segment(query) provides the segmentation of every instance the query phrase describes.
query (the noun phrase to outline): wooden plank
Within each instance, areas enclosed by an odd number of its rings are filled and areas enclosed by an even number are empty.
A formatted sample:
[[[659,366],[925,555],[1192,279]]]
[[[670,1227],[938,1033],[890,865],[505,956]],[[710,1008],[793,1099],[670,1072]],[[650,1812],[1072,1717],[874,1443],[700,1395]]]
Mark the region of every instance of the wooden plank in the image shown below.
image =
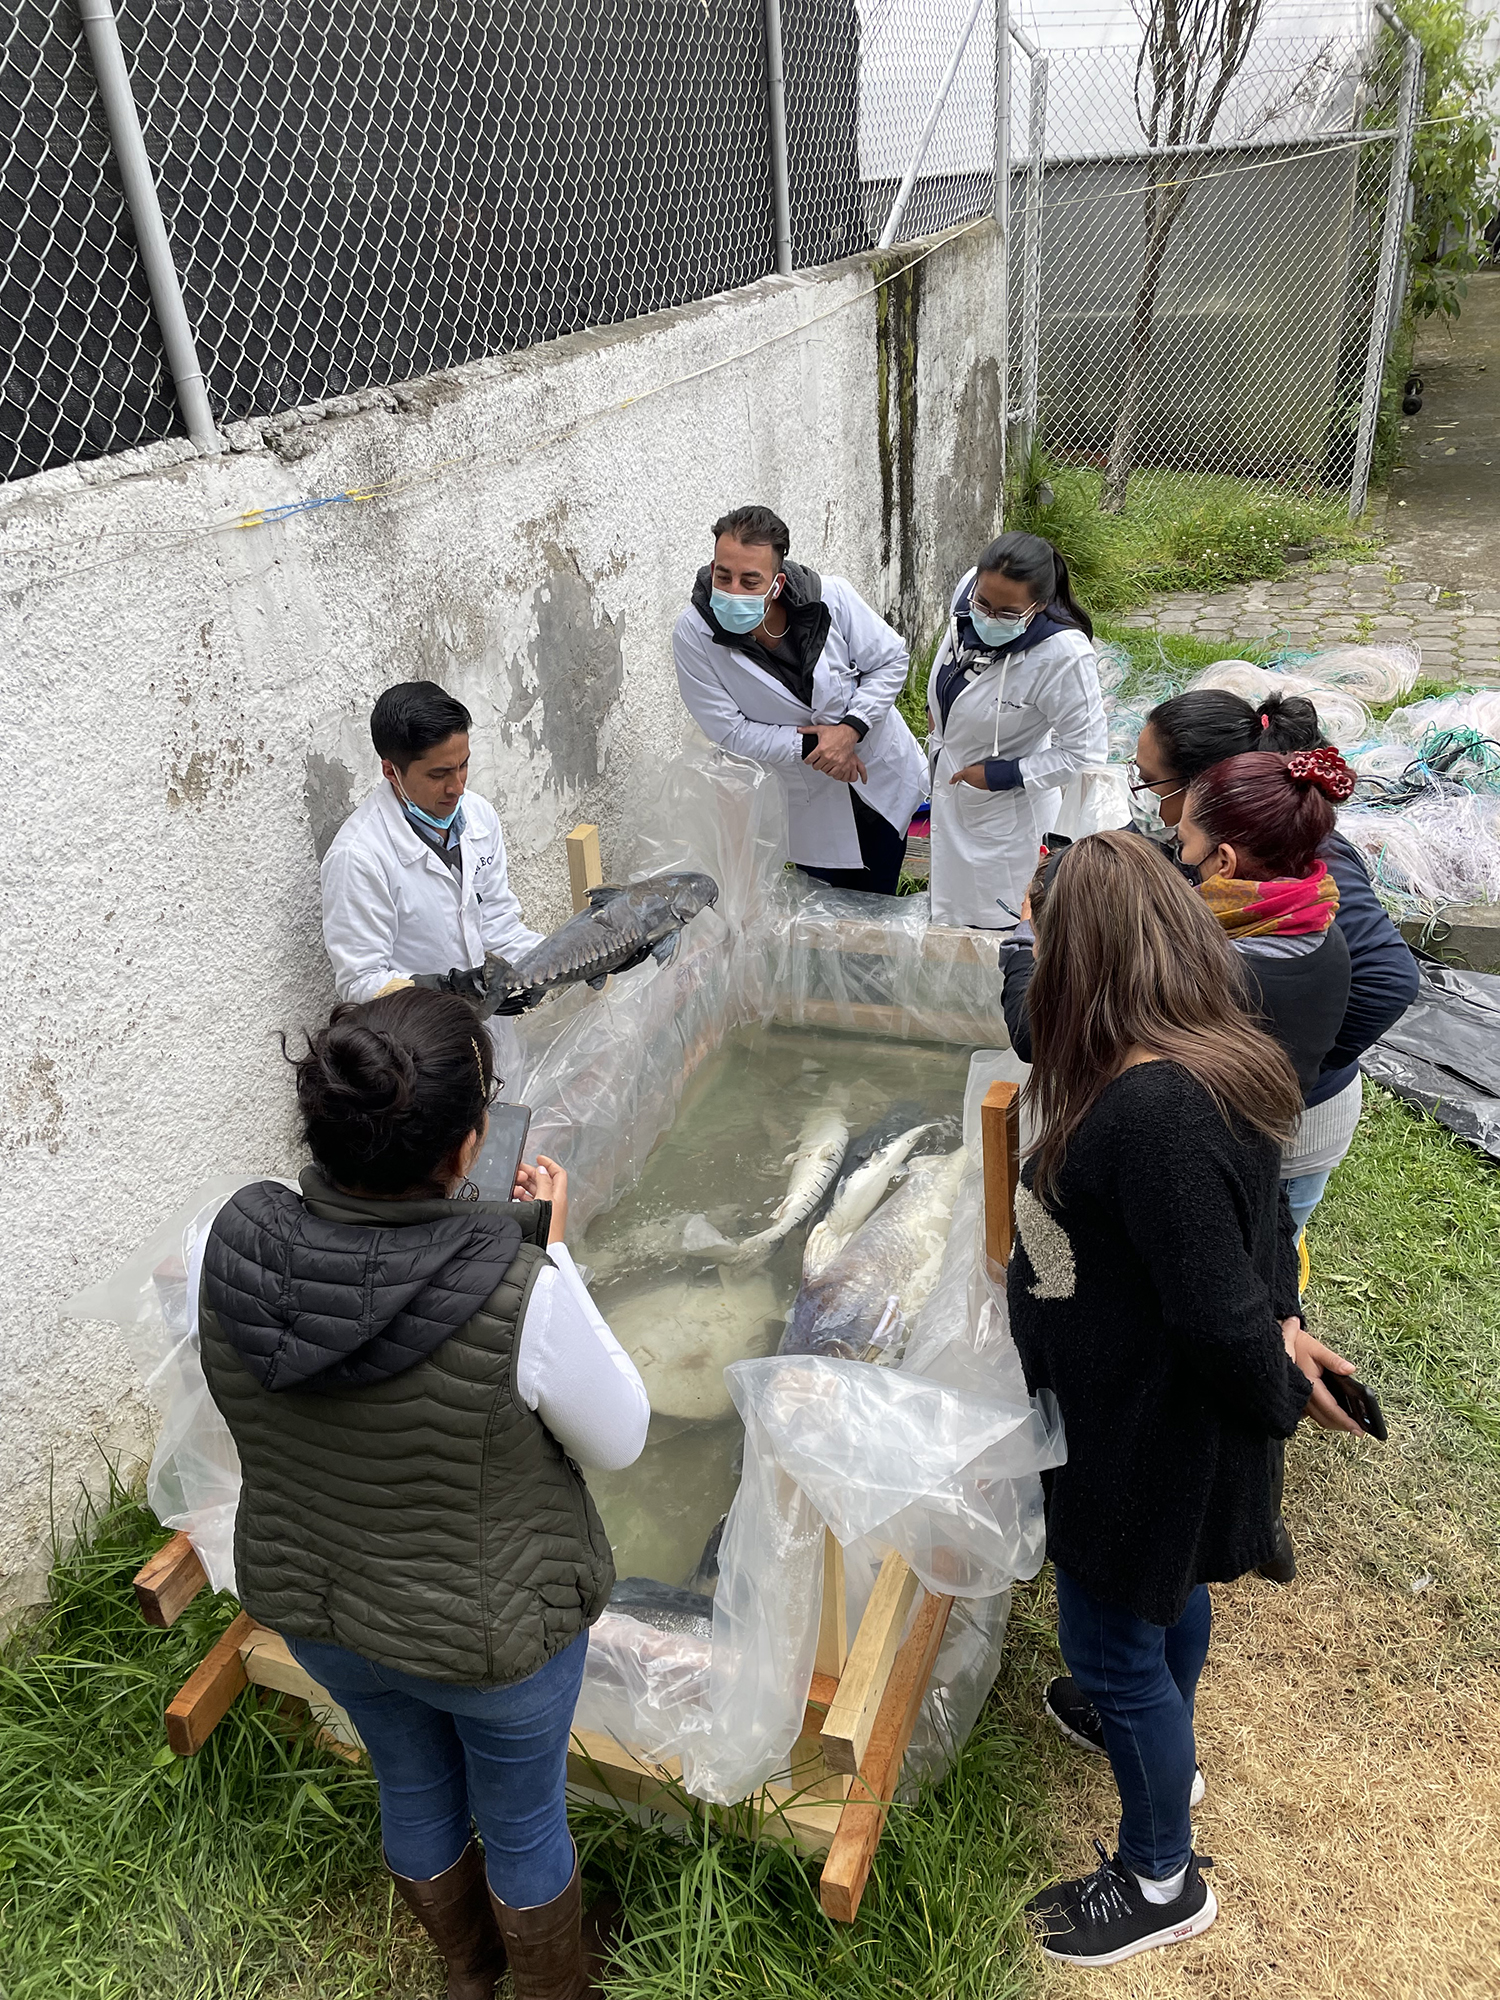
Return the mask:
[[[901,1639],[905,1621],[919,1586],[917,1577],[899,1554],[891,1553],[883,1563],[849,1654],[836,1697],[830,1708],[820,1738],[825,1757],[832,1769],[853,1774],[860,1771]]]
[[[902,1765],[952,1607],[953,1598],[924,1593],[911,1632],[897,1656],[859,1774],[831,1842],[820,1882],[820,1905],[832,1920],[851,1924],[856,1917]]]
[[[357,1761],[364,1754],[361,1739],[347,1714],[323,1686],[312,1679],[294,1658],[282,1635],[256,1624],[241,1643],[240,1652],[248,1680],[254,1686],[278,1692],[306,1703],[319,1727],[317,1739],[321,1746],[348,1760]]]
[[[611,1797],[637,1809],[681,1820],[698,1818],[704,1808],[681,1789],[680,1765],[675,1757],[658,1764],[640,1761],[611,1737],[599,1732],[575,1729],[571,1738],[567,1770],[568,1783],[578,1790]],[[829,1799],[804,1797],[790,1785],[770,1784],[744,1803],[747,1828],[755,1837],[786,1838],[807,1856],[825,1855],[846,1807],[841,1796]]]
[[[165,1719],[168,1743],[181,1757],[197,1753],[248,1681],[240,1650],[241,1645],[255,1628],[255,1621],[242,1610],[166,1708]]]
[[[1003,1049],[1009,1046],[1008,1034],[1000,1010],[987,1022],[971,1014],[931,1013],[924,1010],[919,1020],[905,1007],[811,999],[800,999],[780,1005],[772,1017],[779,1025],[824,1027],[849,1031],[859,1030],[893,1038],[948,1042],[970,1047],[982,1044]]]
[[[178,1532],[142,1566],[133,1580],[134,1591],[144,1622],[161,1629],[170,1627],[192,1599],[206,1586],[208,1580],[200,1561],[186,1534]]]
[[[815,1659],[815,1674],[831,1677],[836,1683],[843,1672],[848,1654],[846,1594],[843,1548],[825,1526],[823,1564],[823,1579],[819,1629]]]
[[[604,882],[597,824],[580,823],[564,838],[574,912],[586,909],[589,901],[588,891]]]
[[[802,915],[794,921],[794,943],[801,948],[831,950],[843,954],[880,957],[891,955],[891,935],[883,925],[858,919],[830,918]],[[979,966],[991,970],[997,969],[1001,935],[977,930],[929,925],[921,936],[920,957],[929,962]],[[902,952],[909,948],[905,934],[899,939]]]
[[[1019,1085],[1009,1081],[996,1081],[989,1086],[981,1106],[981,1123],[986,1253],[991,1276],[1002,1284],[1014,1242],[1016,1189],[1019,1177]]]

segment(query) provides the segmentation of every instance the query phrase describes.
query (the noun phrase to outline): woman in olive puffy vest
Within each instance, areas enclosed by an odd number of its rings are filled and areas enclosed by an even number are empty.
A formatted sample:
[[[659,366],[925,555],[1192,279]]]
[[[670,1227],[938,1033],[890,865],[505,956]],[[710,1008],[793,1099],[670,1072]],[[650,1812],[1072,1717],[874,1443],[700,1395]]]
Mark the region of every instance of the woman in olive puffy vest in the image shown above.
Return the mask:
[[[508,1961],[518,2000],[581,2000],[593,1991],[594,1951],[584,1946],[578,1870],[565,1812],[565,1756],[591,1625],[615,1580],[610,1549],[576,1461],[618,1470],[643,1449],[650,1409],[638,1374],[601,1319],[563,1245],[567,1178],[553,1161],[523,1168],[513,1203],[479,1202],[466,1176],[483,1142],[493,1084],[490,1042],[454,995],[411,989],[336,1010],[296,1066],[298,1099],[313,1160],[296,1194],[277,1181],[247,1186],[220,1210],[206,1247],[199,1313],[206,1379],[239,1447],[243,1478],[234,1549],[240,1598],[352,1716],[379,1779],[384,1852],[398,1889],[446,1958],[450,2000],[489,2000]]]

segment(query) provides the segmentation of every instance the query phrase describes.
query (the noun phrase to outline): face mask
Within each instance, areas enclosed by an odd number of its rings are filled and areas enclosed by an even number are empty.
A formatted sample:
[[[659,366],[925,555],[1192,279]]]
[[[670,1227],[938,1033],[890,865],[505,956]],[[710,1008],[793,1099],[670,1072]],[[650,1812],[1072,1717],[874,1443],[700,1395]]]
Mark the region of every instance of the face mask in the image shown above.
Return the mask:
[[[451,813],[445,818],[435,817],[413,803],[397,780],[397,789],[407,815],[433,831],[445,833],[449,831],[462,810],[463,799],[462,795]]]
[[[1023,634],[1036,614],[1032,612],[1015,616],[999,618],[989,617],[971,606],[969,617],[977,637],[984,646],[994,648],[1010,643]]]
[[[1131,792],[1130,817],[1133,828],[1153,841],[1163,844],[1176,841],[1175,829],[1169,829],[1160,812],[1157,796],[1152,792]]]
[[[769,605],[776,595],[778,586],[775,584],[762,596],[732,594],[715,588],[711,590],[710,601],[715,618],[724,630],[735,635],[744,635],[753,631],[762,621]]]

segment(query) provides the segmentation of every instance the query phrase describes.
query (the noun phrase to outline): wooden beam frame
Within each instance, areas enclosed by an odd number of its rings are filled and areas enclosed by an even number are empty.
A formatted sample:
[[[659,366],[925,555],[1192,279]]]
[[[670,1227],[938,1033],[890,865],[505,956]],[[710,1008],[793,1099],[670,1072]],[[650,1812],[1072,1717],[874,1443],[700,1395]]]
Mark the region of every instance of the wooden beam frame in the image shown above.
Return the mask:
[[[164,1629],[170,1627],[185,1608],[207,1584],[208,1580],[200,1561],[186,1534],[178,1532],[142,1566],[132,1582],[142,1617],[148,1625]]]
[[[602,884],[603,875],[598,826],[591,823],[579,823],[565,836],[565,845],[574,913],[584,910],[589,904],[589,890]]]
[[[822,1908],[835,1922],[854,1922],[954,1600],[927,1592],[899,1554],[886,1557],[852,1645],[847,1634],[843,1550],[825,1529],[824,1572],[815,1667],[802,1725],[791,1759],[791,1784],[769,1784],[744,1805],[746,1830],[754,1836],[790,1838],[803,1853],[826,1855],[819,1891]],[[168,1742],[180,1755],[194,1755],[247,1684],[305,1701],[324,1726],[319,1738],[338,1756],[358,1755],[358,1735],[330,1695],[299,1667],[283,1639],[241,1612],[176,1696],[166,1712]],[[653,1812],[691,1819],[702,1809],[683,1789],[676,1759],[650,1764],[599,1733],[574,1731],[568,1762],[569,1783]],[[981,1109],[986,1250],[993,1275],[1002,1276],[1014,1238],[1014,1202],[1018,1176],[1018,1088],[999,1081],[989,1088]],[[169,1626],[207,1581],[185,1536],[176,1536],[143,1567],[135,1582],[144,1619]]]

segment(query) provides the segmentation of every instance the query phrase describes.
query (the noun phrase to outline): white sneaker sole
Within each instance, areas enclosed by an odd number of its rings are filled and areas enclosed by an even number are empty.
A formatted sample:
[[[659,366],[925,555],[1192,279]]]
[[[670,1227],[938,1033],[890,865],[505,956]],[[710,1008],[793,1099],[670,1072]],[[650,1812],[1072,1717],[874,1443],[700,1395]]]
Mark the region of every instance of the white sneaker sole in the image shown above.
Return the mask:
[[[1111,1966],[1146,1951],[1189,1941],[1203,1934],[1214,1922],[1218,1913],[1218,1906],[1212,1889],[1206,1886],[1206,1899],[1202,1908],[1190,1919],[1147,1935],[1112,1953],[1095,1956],[1074,1954],[1050,1944],[1042,1945],[1044,1954],[1060,1962],[1087,1968]]]

